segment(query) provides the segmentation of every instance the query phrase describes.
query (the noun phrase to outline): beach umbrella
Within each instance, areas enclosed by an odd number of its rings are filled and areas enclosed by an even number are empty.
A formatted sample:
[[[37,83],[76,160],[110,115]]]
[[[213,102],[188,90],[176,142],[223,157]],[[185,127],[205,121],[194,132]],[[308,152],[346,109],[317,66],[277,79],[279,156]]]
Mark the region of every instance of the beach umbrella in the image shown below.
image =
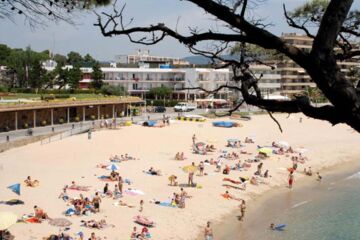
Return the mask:
[[[263,148],[259,148],[258,151],[260,153],[267,154],[271,154],[273,151],[273,149],[264,147]]]
[[[119,168],[116,164],[112,164],[108,166],[107,169],[110,170],[114,171],[119,169]]]
[[[187,173],[194,173],[198,170],[197,166],[189,165],[184,167],[183,166],[183,171]]]
[[[19,195],[20,195],[20,184],[18,183],[16,184],[14,184],[10,186],[7,187],[15,193]]]
[[[68,220],[64,218],[56,218],[49,220],[49,224],[53,226],[62,227],[67,227],[71,225],[73,225],[71,224],[73,223]]]
[[[7,229],[11,226],[17,222],[17,217],[14,213],[10,212],[0,212],[0,231],[6,230]]]

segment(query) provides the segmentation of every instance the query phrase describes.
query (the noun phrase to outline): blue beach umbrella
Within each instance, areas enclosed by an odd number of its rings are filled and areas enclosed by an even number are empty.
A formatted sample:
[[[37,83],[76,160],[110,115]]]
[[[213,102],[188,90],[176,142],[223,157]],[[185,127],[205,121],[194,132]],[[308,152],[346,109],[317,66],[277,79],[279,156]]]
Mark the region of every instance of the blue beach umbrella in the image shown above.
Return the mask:
[[[119,168],[116,164],[112,164],[106,168],[109,170],[110,170],[114,171],[119,169]]]
[[[17,184],[13,184],[13,185],[6,187],[8,188],[18,195],[20,195],[20,185],[18,182]]]

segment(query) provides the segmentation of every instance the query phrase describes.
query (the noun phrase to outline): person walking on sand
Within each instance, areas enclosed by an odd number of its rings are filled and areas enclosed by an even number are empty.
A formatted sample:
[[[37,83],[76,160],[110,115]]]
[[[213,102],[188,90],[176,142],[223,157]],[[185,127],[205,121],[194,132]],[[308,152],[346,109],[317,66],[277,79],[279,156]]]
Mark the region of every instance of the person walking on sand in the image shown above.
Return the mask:
[[[290,172],[288,182],[290,190],[291,189],[292,189],[293,184],[294,180],[294,177],[293,172]]]
[[[214,238],[213,231],[210,225],[210,222],[207,222],[207,227],[206,225],[204,233],[205,239],[206,240],[213,240]]]
[[[142,200],[141,199],[140,204],[139,212],[142,212],[143,210],[144,201]]]
[[[194,146],[196,141],[196,136],[197,135],[193,134],[192,139]]]
[[[241,204],[239,206],[241,215],[240,216],[239,220],[242,221],[243,221],[245,215],[246,205],[245,200],[242,200]]]

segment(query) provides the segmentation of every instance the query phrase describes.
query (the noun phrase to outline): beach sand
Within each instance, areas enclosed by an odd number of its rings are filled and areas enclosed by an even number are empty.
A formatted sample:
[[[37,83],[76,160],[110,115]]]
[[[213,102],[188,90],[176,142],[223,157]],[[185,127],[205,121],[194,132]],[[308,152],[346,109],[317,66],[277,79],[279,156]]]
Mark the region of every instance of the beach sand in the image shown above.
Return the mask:
[[[286,186],[288,173],[286,169],[292,165],[289,157],[274,155],[264,161],[264,170],[269,169],[271,177],[269,185],[253,186],[249,184],[246,191],[224,188],[222,179],[226,176],[236,180],[240,176],[251,177],[255,171],[257,164],[253,164],[249,171],[231,171],[229,176],[214,172],[216,166],[205,166],[205,171],[209,175],[201,177],[195,176],[195,180],[202,188],[186,188],[187,193],[193,197],[187,200],[185,209],[158,206],[148,202],[153,199],[163,201],[171,198],[174,192],[179,192],[181,188],[168,186],[168,177],[173,174],[178,175],[178,183],[187,183],[187,174],[182,171],[182,167],[193,162],[197,164],[203,160],[217,157],[220,153],[216,152],[205,156],[192,154],[192,142],[191,137],[195,133],[198,140],[212,144],[219,149],[239,151],[239,149],[225,148],[226,139],[231,138],[243,139],[248,136],[255,138],[255,144],[248,144],[242,149],[254,153],[253,155],[240,155],[240,159],[244,160],[253,157],[256,152],[256,145],[271,145],[271,141],[286,141],[294,148],[307,148],[306,156],[310,159],[307,163],[299,166],[300,172],[305,167],[311,166],[313,171],[351,160],[360,154],[359,144],[360,135],[345,125],[332,126],[326,122],[306,118],[300,114],[292,115],[288,119],[286,114],[276,114],[284,132],[281,134],[275,123],[266,115],[254,116],[251,121],[241,122],[244,126],[239,128],[216,128],[211,125],[212,119],[203,123],[175,121],[170,127],[158,128],[150,128],[139,126],[122,127],[117,130],[106,130],[93,132],[91,141],[84,134],[43,145],[36,143],[4,152],[0,156],[0,201],[18,198],[25,201],[25,205],[12,206],[0,205],[0,211],[12,211],[19,216],[31,213],[34,205],[40,206],[53,218],[64,217],[63,212],[69,207],[58,197],[64,186],[74,180],[77,184],[91,186],[91,191],[85,192],[67,191],[71,197],[78,197],[79,193],[91,197],[97,189],[101,191],[106,183],[97,179],[98,176],[110,174],[108,170],[96,168],[96,164],[109,163],[109,155],[127,153],[141,160],[118,163],[120,175],[133,181],[130,186],[125,184],[124,188],[135,188],[145,192],[144,196],[133,196],[125,195],[121,200],[136,207],[130,208],[113,205],[114,200],[107,198],[102,199],[101,213],[89,216],[73,216],[68,218],[73,224],[68,232],[73,237],[75,232],[84,231],[87,238],[91,232],[108,239],[128,239],[134,225],[133,217],[139,214],[139,203],[141,199],[145,200],[143,215],[156,222],[156,227],[149,229],[154,239],[195,239],[208,220],[215,222],[233,212],[240,202],[225,199],[219,195],[227,190],[238,197],[248,200],[247,204],[251,205],[251,199],[272,188]],[[16,224],[9,229],[18,239],[39,239],[52,233],[58,233],[59,229],[44,222],[40,224]],[[18,197],[5,187],[15,183],[22,183],[28,175],[40,181],[40,186],[31,189],[22,185],[21,196]],[[93,230],[80,227],[80,220],[103,219],[116,226],[100,230]],[[151,167],[162,170],[162,176],[153,176],[143,173]],[[174,154],[182,150],[188,159],[184,161],[174,161]],[[304,174],[295,173],[295,186]],[[224,164],[234,165],[235,161],[225,160]],[[110,183],[110,190],[113,190],[115,183]],[[302,116],[302,124],[298,121]]]

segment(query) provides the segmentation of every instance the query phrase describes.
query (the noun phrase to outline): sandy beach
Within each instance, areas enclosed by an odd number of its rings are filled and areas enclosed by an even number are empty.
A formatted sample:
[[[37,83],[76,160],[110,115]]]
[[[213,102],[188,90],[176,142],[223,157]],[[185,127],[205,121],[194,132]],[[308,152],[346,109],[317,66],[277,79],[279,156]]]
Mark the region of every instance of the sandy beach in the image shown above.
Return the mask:
[[[149,229],[153,239],[162,240],[179,239],[195,239],[203,229],[207,221],[215,222],[232,213],[239,205],[238,201],[225,199],[220,195],[227,190],[236,197],[246,199],[248,206],[252,204],[251,199],[274,187],[283,187],[287,185],[288,173],[287,168],[292,167],[291,154],[283,155],[272,154],[264,162],[263,170],[268,170],[271,177],[265,180],[270,183],[257,186],[247,184],[246,191],[224,188],[222,179],[226,177],[237,180],[241,177],[252,177],[258,164],[254,162],[248,171],[231,171],[229,175],[215,172],[215,165],[205,166],[206,176],[195,176],[194,180],[202,188],[184,188],[192,198],[186,200],[186,205],[184,209],[161,206],[148,202],[154,199],[162,202],[172,198],[174,192],[180,192],[180,187],[169,186],[168,177],[173,174],[177,176],[180,184],[187,184],[187,174],[183,172],[182,167],[212,158],[217,159],[220,150],[235,151],[245,150],[252,155],[240,154],[240,160],[252,159],[257,153],[257,145],[266,146],[275,141],[286,141],[295,149],[306,149],[305,156],[309,159],[303,164],[299,164],[299,173],[295,173],[295,184],[306,176],[301,173],[304,167],[312,166],[313,172],[321,169],[354,160],[355,156],[360,156],[360,135],[345,125],[332,126],[326,122],[310,119],[298,114],[294,115],[277,114],[276,117],[282,126],[284,133],[280,132],[276,125],[268,115],[258,115],[253,117],[251,121],[241,121],[244,127],[230,128],[221,128],[213,127],[209,118],[205,123],[176,121],[168,127],[160,128],[152,128],[135,125],[114,130],[104,130],[93,132],[91,141],[84,134],[43,145],[36,143],[0,153],[0,202],[15,198],[23,200],[26,204],[13,206],[0,205],[0,211],[11,211],[20,216],[32,213],[34,205],[40,206],[53,218],[65,217],[63,213],[69,206],[58,197],[63,187],[74,181],[80,185],[91,186],[89,192],[68,191],[69,197],[78,197],[80,193],[87,197],[93,197],[96,190],[102,190],[106,182],[98,180],[98,176],[109,175],[110,171],[95,166],[99,164],[109,164],[110,155],[127,153],[139,159],[118,163],[120,176],[131,181],[131,185],[124,184],[125,189],[130,188],[142,190],[146,195],[131,196],[126,194],[120,199],[135,208],[114,206],[115,199],[105,197],[102,200],[100,213],[88,216],[76,216],[66,217],[73,223],[67,233],[73,236],[81,230],[88,238],[91,232],[105,239],[129,239],[133,226],[142,227],[133,222],[133,217],[139,214],[139,201],[144,200],[144,209],[141,214],[156,222],[156,226]],[[59,228],[49,225],[45,220],[42,224],[19,223],[14,225],[9,229],[16,239],[39,239],[59,232]],[[192,154],[192,137],[195,133],[198,141],[214,144],[218,151],[204,155]],[[21,196],[17,196],[6,187],[12,184],[21,183],[28,175],[40,181],[39,187],[26,187],[22,183]],[[116,226],[98,230],[81,227],[81,220],[102,219]],[[247,137],[253,137],[255,144],[246,144],[242,149],[225,147],[228,138],[238,138],[243,141]],[[161,170],[163,176],[153,176],[143,172],[151,167]],[[183,151],[187,159],[183,161],[174,160],[175,153]],[[237,160],[224,160],[223,165],[234,166]],[[112,191],[116,182],[109,182],[109,187]]]

